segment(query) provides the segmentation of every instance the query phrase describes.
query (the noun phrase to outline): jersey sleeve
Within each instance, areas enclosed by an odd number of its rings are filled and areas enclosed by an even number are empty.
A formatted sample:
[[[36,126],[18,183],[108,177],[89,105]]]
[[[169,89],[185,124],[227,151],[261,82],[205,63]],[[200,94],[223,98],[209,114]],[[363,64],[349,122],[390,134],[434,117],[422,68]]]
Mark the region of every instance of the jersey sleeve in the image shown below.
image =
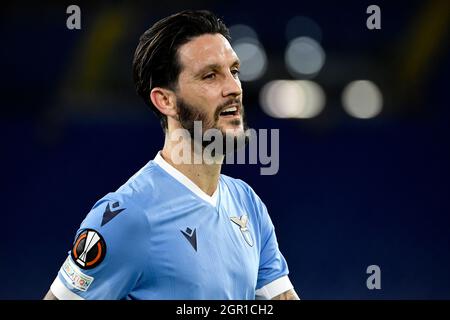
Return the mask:
[[[260,225],[260,259],[256,291],[256,299],[270,299],[284,292],[293,288],[293,287],[288,277],[289,272],[287,263],[279,248],[274,226],[265,205],[252,189],[255,208],[259,217]]]
[[[72,248],[69,253],[50,289],[59,300],[74,299],[102,299],[111,300],[126,299],[138,282],[144,270],[143,265],[146,259],[145,250],[145,238],[141,236],[147,231],[147,224],[143,215],[119,199],[105,199],[98,202],[93,208],[82,223],[76,234]]]

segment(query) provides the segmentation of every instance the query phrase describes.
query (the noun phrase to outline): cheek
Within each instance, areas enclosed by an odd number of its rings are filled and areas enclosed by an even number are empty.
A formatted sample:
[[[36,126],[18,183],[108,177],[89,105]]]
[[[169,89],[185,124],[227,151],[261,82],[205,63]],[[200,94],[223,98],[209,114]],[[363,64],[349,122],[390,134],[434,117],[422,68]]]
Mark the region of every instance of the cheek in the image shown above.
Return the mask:
[[[206,83],[208,82],[203,83],[198,86],[199,90],[205,97],[215,97],[220,96],[221,92],[221,86],[219,82],[220,81],[216,81],[212,83]]]
[[[223,100],[221,95],[220,86],[210,83],[202,83],[200,84],[190,84],[183,86],[180,91],[181,95],[185,101],[203,113],[213,117],[217,108]]]
[[[193,98],[197,101],[199,101],[202,107],[203,108],[209,110],[207,111],[215,112],[215,111],[221,100],[221,96],[220,91],[213,87],[214,86],[203,85],[198,88],[197,94]]]

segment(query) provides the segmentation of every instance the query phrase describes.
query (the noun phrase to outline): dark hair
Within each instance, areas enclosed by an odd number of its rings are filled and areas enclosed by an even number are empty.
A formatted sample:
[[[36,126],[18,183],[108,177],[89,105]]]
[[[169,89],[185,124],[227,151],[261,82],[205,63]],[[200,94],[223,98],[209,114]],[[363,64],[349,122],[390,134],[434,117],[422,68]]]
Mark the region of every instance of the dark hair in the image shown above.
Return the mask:
[[[160,87],[175,90],[181,67],[178,55],[178,51],[179,47],[196,37],[205,34],[221,34],[231,42],[229,30],[223,22],[211,12],[204,10],[200,11],[186,10],[167,17],[157,22],[140,37],[139,42],[134,55],[133,64],[133,75],[137,93],[143,98],[146,104],[150,106],[160,120],[164,130],[167,129],[167,117],[159,112],[150,100],[150,92],[155,87]]]

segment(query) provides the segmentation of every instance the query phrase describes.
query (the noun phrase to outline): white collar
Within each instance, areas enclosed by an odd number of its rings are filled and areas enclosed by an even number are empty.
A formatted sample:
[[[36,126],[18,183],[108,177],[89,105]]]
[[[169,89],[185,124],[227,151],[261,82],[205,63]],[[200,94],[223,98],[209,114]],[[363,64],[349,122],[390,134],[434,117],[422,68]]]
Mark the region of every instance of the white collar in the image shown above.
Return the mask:
[[[218,195],[219,191],[219,187],[217,187],[215,191],[211,197],[202,190],[186,176],[171,165],[166,161],[163,158],[160,154],[160,152],[158,152],[153,161],[158,164],[161,168],[183,185],[199,197],[209,203],[215,207],[217,204]]]

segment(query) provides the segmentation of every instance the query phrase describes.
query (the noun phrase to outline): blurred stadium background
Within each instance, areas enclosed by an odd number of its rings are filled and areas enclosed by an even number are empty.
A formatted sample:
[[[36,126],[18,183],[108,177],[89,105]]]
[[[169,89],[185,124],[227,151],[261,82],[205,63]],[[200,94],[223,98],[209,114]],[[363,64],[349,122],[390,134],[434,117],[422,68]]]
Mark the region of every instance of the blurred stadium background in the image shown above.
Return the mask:
[[[2,43],[0,60],[1,80],[1,200],[4,237],[0,244],[1,299],[40,299],[46,293],[70,247],[77,228],[96,200],[118,187],[155,155],[162,145],[163,137],[158,121],[135,93],[131,73],[131,60],[140,34],[161,17],[189,8],[214,10],[231,27],[234,47],[243,62],[242,79],[249,124],[254,128],[280,129],[280,169],[277,175],[261,176],[257,165],[227,165],[223,173],[246,180],[261,197],[268,207],[275,225],[281,249],[288,261],[294,285],[302,299],[450,299],[450,180],[449,57],[448,53],[449,1],[254,1],[169,1],[76,3],[81,7],[81,30],[68,30],[66,8],[71,2],[41,2],[2,5],[0,28]],[[381,30],[366,29],[367,7],[373,3],[381,8]],[[366,269],[370,264],[381,267],[381,290],[368,290]]]

